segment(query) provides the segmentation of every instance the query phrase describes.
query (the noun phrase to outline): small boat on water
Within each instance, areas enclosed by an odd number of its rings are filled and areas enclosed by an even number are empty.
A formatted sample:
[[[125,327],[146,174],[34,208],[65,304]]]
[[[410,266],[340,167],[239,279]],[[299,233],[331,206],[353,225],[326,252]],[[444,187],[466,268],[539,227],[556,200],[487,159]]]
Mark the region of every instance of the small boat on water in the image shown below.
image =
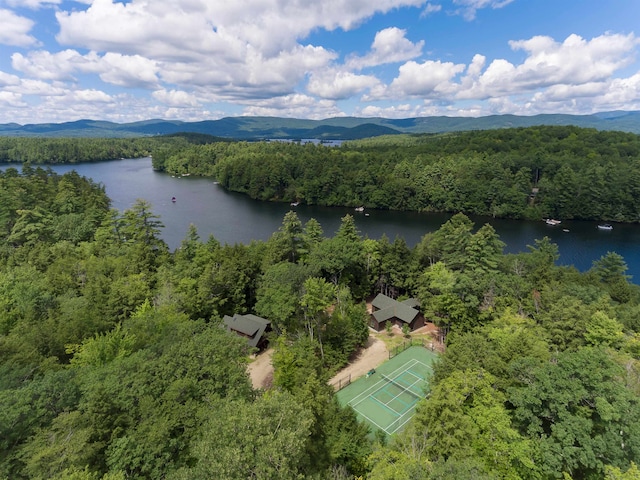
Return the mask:
[[[600,230],[603,230],[608,231],[613,230],[613,226],[609,224],[600,224],[596,227]]]
[[[299,203],[297,200],[296,202],[292,202],[290,205],[290,206],[295,207],[299,205]]]
[[[548,225],[555,226],[559,225],[562,223],[561,220],[549,219],[545,219],[545,223]]]
[[[364,207],[362,206],[358,207],[357,208],[356,206],[355,211],[359,212],[363,212],[364,211]]]
[[[173,196],[171,200],[174,204],[177,200],[175,196]]]

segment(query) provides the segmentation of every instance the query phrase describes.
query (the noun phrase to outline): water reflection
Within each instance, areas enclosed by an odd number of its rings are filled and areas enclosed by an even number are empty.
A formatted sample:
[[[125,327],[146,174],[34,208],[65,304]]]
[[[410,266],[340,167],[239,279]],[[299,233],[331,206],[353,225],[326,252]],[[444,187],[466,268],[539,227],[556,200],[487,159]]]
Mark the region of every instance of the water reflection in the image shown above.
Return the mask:
[[[403,237],[409,246],[415,246],[425,234],[437,230],[452,214],[421,214],[413,212],[396,212],[369,210],[358,212],[351,208],[336,208],[302,205],[293,207],[288,204],[253,201],[244,195],[226,191],[211,179],[191,177],[173,177],[152,170],[149,158],[133,160],[129,159],[107,162],[51,166],[56,171],[61,173],[74,169],[80,174],[104,184],[115,208],[122,210],[130,207],[137,198],[143,198],[152,204],[154,213],[159,214],[165,226],[163,237],[172,250],[178,247],[185,236],[190,224],[195,224],[203,241],[211,234],[222,243],[249,243],[253,240],[267,240],[281,225],[285,213],[293,208],[304,223],[312,217],[319,221],[326,235],[331,237],[340,226],[341,218],[346,214],[354,215],[357,226],[363,236],[378,239],[385,235],[392,241],[397,235]],[[628,274],[640,279],[640,225],[615,225],[612,231],[597,230],[597,222],[578,222],[564,221],[560,226],[548,226],[542,221],[513,221],[471,216],[477,228],[489,222],[507,245],[505,251],[509,253],[524,251],[538,239],[547,236],[558,245],[561,257],[559,263],[574,266],[583,271],[589,269],[593,261],[613,250],[623,256],[629,267]]]

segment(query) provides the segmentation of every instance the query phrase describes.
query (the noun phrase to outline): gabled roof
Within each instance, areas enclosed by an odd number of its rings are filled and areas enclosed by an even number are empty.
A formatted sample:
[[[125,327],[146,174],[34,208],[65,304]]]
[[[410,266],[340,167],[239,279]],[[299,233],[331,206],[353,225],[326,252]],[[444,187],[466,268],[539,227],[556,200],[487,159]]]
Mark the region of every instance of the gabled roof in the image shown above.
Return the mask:
[[[379,309],[372,314],[378,323],[388,320],[395,317],[407,324],[411,323],[419,313],[419,311],[412,307],[420,305],[416,299],[408,299],[402,302],[400,302],[383,294],[378,294],[372,302],[372,306]]]
[[[380,293],[372,300],[372,306],[381,310],[393,306],[398,302],[390,297]]]
[[[413,308],[421,306],[420,305],[420,303],[418,299],[414,298],[410,298],[402,301],[401,303],[410,307],[414,307]]]
[[[251,347],[256,347],[266,329],[271,323],[267,320],[252,314],[241,315],[236,313],[233,317],[226,315],[224,316],[223,321],[228,331],[234,331],[248,337],[248,342]]]

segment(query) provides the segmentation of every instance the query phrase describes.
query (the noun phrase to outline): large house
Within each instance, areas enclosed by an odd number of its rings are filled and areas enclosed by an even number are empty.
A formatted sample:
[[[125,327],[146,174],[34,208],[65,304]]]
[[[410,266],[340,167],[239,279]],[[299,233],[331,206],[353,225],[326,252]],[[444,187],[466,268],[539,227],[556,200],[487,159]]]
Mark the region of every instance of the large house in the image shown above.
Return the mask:
[[[370,326],[378,331],[385,329],[388,322],[401,328],[405,324],[409,326],[410,330],[413,331],[425,325],[425,319],[415,307],[419,306],[418,300],[412,298],[401,301],[396,300],[383,294],[379,294],[372,300],[372,312],[370,320]]]
[[[246,338],[250,347],[261,349],[266,343],[265,333],[270,329],[270,321],[252,314],[246,314],[244,315],[236,314],[232,317],[225,314],[223,321],[226,329]]]

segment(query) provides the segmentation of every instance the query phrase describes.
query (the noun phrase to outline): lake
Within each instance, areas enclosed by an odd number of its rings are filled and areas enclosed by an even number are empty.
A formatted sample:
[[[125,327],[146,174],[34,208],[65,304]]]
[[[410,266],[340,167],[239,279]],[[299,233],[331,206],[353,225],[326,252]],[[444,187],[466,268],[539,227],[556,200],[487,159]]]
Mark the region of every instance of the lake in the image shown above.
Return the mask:
[[[163,238],[172,250],[176,249],[186,234],[190,224],[196,225],[202,241],[212,235],[223,244],[249,243],[253,240],[267,240],[281,225],[285,213],[294,208],[303,223],[313,217],[322,225],[326,236],[332,236],[340,226],[341,218],[346,214],[352,214],[362,235],[378,239],[385,233],[391,241],[398,235],[404,238],[409,246],[417,244],[425,233],[436,231],[452,214],[429,214],[367,210],[358,213],[352,208],[334,208],[300,205],[292,208],[289,204],[254,201],[243,195],[226,191],[209,178],[177,177],[153,171],[150,158],[69,165],[50,165],[55,172],[62,173],[75,169],[78,173],[104,185],[114,207],[122,211],[130,207],[138,197],[151,203],[155,214],[159,215],[164,225]],[[573,265],[581,271],[589,270],[593,261],[612,250],[623,256],[629,267],[628,273],[635,279],[640,278],[640,225],[615,224],[612,231],[598,231],[596,222],[567,221],[553,228],[540,221],[517,221],[470,216],[478,228],[485,223],[490,223],[506,244],[505,252],[514,253],[527,250],[527,245],[534,245],[535,240],[547,236],[558,245],[561,257],[558,264]],[[0,168],[5,168],[10,165],[3,164]]]

